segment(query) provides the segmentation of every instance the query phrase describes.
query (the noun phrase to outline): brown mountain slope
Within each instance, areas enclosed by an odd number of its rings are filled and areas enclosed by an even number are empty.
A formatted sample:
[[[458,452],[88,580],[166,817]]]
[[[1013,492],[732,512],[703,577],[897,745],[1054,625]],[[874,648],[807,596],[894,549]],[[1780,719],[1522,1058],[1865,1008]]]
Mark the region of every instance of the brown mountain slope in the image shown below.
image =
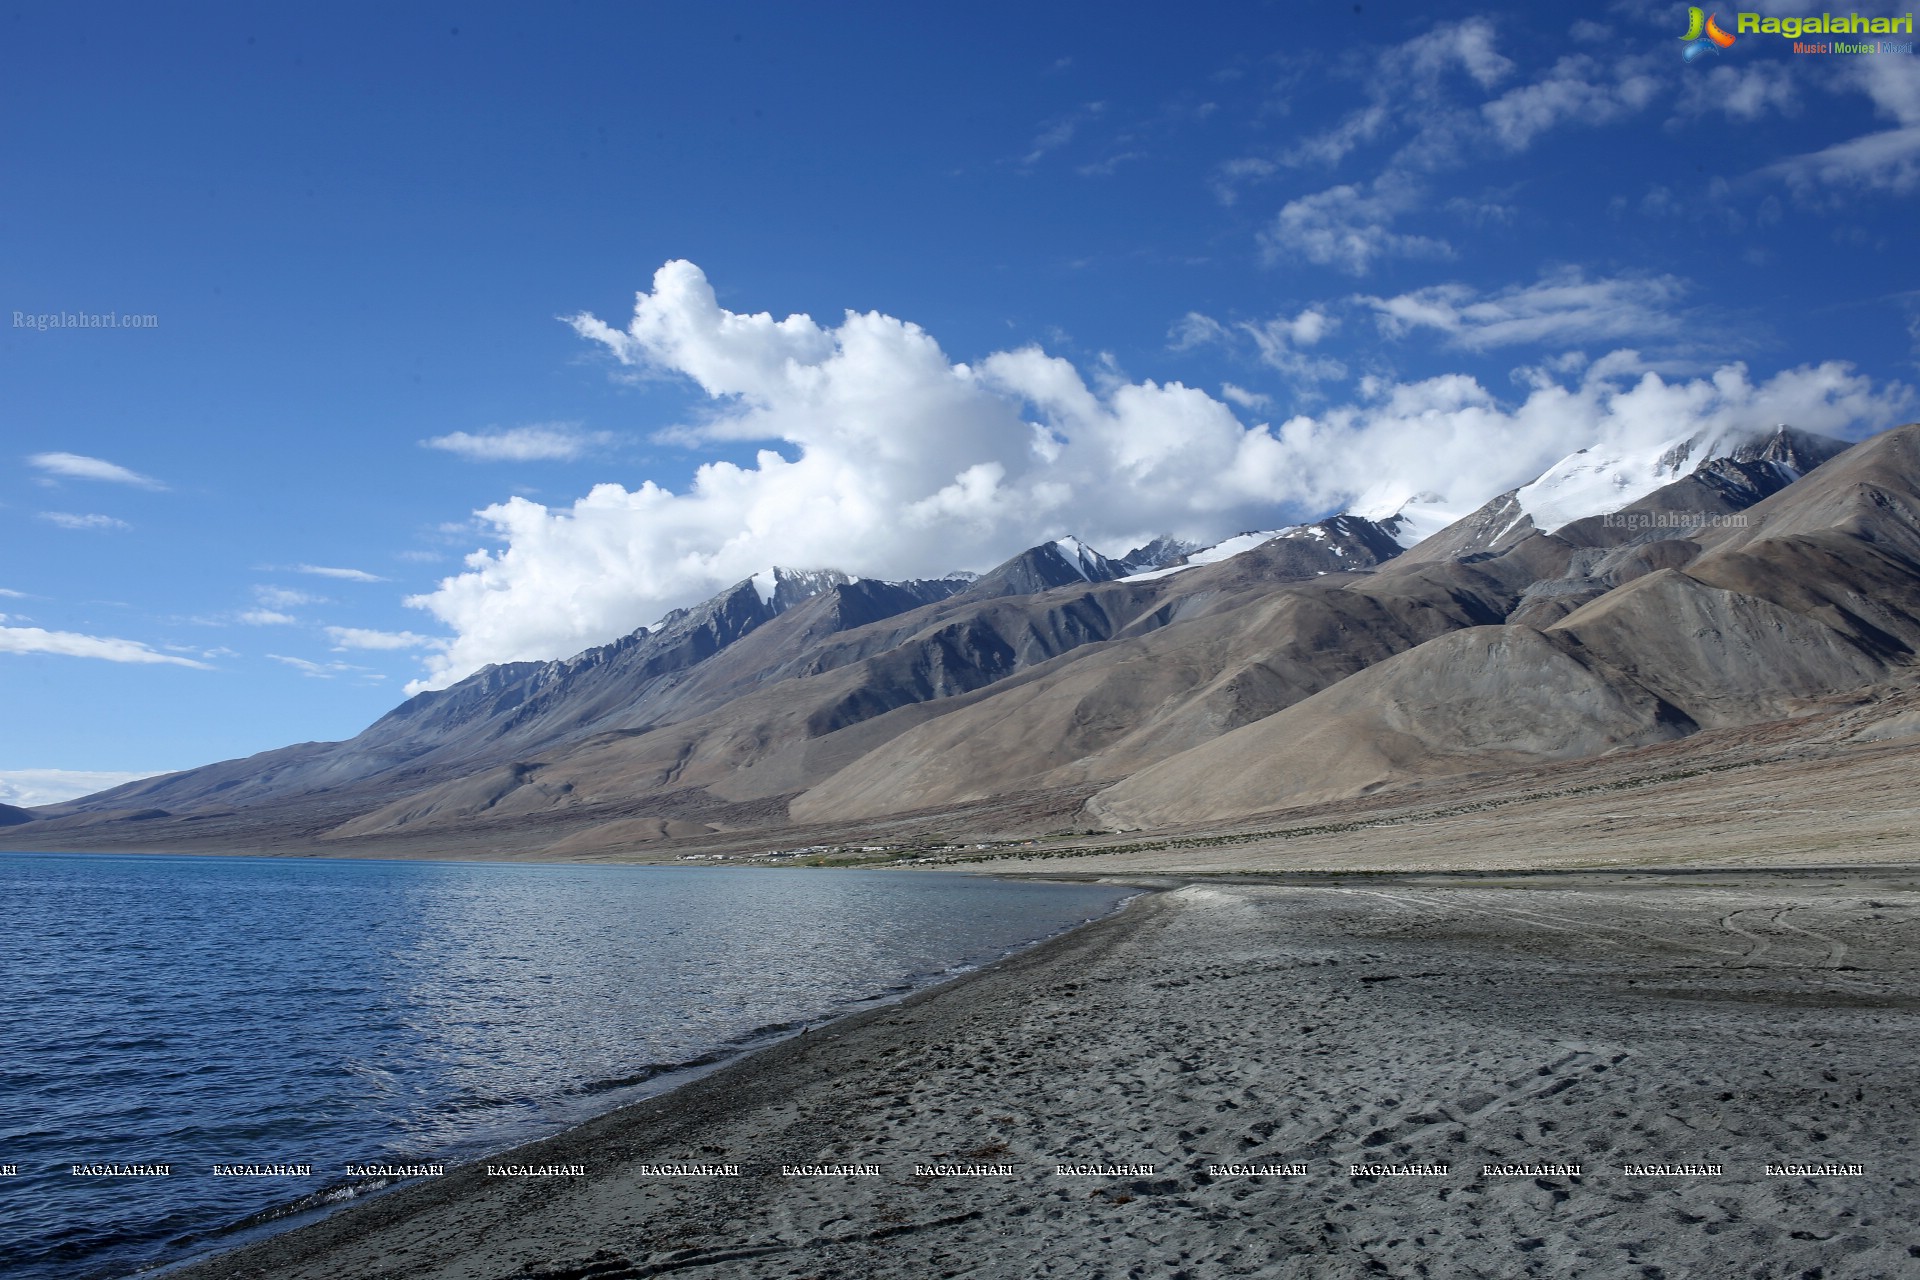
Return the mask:
[[[1395,546],[1367,522],[1339,520],[1318,535],[1278,538],[1250,559],[1143,581],[1089,581],[1074,574],[1052,543],[1022,554],[962,594],[860,627],[824,627],[815,619],[831,598],[825,595],[764,624],[722,653],[648,694],[653,722],[554,744],[479,772],[462,772],[384,797],[333,832],[343,839],[573,810],[626,810],[638,799],[654,795],[672,812],[693,792],[707,805],[750,802],[802,791],[931,717],[963,705],[981,689],[1015,687],[1124,633],[1151,631],[1182,615],[1207,613],[1228,601],[1272,590],[1276,579],[1310,578],[1346,563],[1369,565]],[[1007,594],[1019,585],[1067,579],[1069,583],[1029,595]],[[1094,567],[1117,573],[1124,566],[1103,560]]]
[[[1119,780],[1278,712],[1401,652],[1457,630],[1522,617],[1544,624],[1652,569],[1692,561],[1702,548],[1682,538],[1711,520],[1739,511],[1789,483],[1795,468],[1771,469],[1776,454],[1812,467],[1839,451],[1837,443],[1786,431],[1761,441],[1745,459],[1718,459],[1607,518],[1594,517],[1543,535],[1497,500],[1367,575],[1346,575],[1281,587],[1262,581],[1257,595],[1213,591],[1204,578],[1192,579],[1180,613],[1155,632],[1084,652],[1045,675],[1004,688],[907,731],[796,798],[789,811],[801,821],[873,816],[977,799],[1021,788]],[[1243,586],[1264,569],[1256,551],[1194,573],[1233,574]],[[1429,545],[1479,549],[1452,559],[1427,553]]]
[[[1566,759],[1678,737],[1692,728],[1651,695],[1589,666],[1530,627],[1488,626],[1454,632],[1391,658],[1273,716],[1143,770],[1087,802],[1090,814],[1123,830],[1250,813],[1364,795],[1394,783],[1544,759]]]
[[[769,600],[752,580],[660,626],[562,662],[510,664],[409,702],[348,743],[311,744],[180,774],[40,813],[35,836],[158,846],[214,829],[231,841],[250,829],[354,845],[544,831],[556,849],[796,823],[842,823],[1031,794],[1055,797],[1116,783],[1096,807],[1120,821],[1266,809],[1284,794],[1336,795],[1476,767],[1475,760],[1555,759],[1793,711],[1804,698],[1897,674],[1920,633],[1910,594],[1920,536],[1895,517],[1912,493],[1911,439],[1851,453],[1793,482],[1839,445],[1779,432],[1740,457],[1719,458],[1612,517],[1573,522],[1547,535],[1486,508],[1430,541],[1458,553],[1400,555],[1382,525],[1339,516],[1214,563],[1167,566],[1144,575],[1066,540],[1034,548],[971,585],[867,583],[785,572]],[[1750,508],[1752,530],[1708,529],[1716,518]],[[1155,798],[1156,779],[1204,776],[1205,788],[1173,782],[1171,799]],[[1525,690],[1497,707],[1503,680]]]
[[[1501,615],[1498,583],[1490,574],[1460,574],[1478,579],[1484,596],[1454,582],[1446,589],[1370,594],[1368,579],[1326,581],[1224,601],[1211,599],[1195,616],[1107,645],[917,726],[861,757],[793,802],[790,811],[797,821],[897,812],[1035,786],[1126,776],[1136,768],[1270,714],[1382,659],[1438,634]]]
[[[1293,707],[1136,773],[1088,801],[1089,812],[1118,827],[1194,821],[1360,794],[1396,782],[1510,764],[1523,757],[1558,760],[1657,740],[1707,727],[1747,724],[1801,713],[1821,696],[1914,677],[1912,637],[1920,630],[1920,424],[1879,436],[1751,508],[1747,529],[1700,534],[1687,568],[1640,572],[1541,631],[1518,625],[1448,636],[1420,646]]]

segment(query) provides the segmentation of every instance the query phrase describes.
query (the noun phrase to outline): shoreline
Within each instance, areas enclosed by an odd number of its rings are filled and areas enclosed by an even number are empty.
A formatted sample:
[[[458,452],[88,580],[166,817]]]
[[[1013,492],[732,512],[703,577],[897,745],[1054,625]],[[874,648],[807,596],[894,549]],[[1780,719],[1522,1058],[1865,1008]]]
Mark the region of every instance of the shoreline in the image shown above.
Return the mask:
[[[884,1275],[905,1256],[1009,1277],[1068,1260],[1135,1258],[1177,1237],[1225,1274],[1343,1275],[1362,1258],[1399,1269],[1422,1252],[1464,1266],[1473,1234],[1527,1251],[1556,1231],[1617,1236],[1682,1273],[1731,1241],[1671,1227],[1671,1213],[1724,1222],[1728,1198],[1745,1206],[1755,1257],[1833,1262],[1821,1244],[1849,1231],[1858,1260],[1917,1249],[1891,1206],[1918,1188],[1911,1156],[1914,1068],[1874,1056],[1917,1026],[1910,939],[1920,912],[1920,870],[1702,870],[1645,880],[1611,870],[1516,876],[1341,876],[1348,884],[1277,884],[1278,877],[1109,876],[1142,888],[1117,911],[967,974],[751,1053],[671,1091],[226,1252],[168,1268],[168,1277],[588,1277],[786,1275],[803,1261],[837,1275]],[[1801,1022],[1823,1065],[1781,1102],[1777,1048]],[[1835,1080],[1862,1082],[1843,1123],[1816,1097]],[[1860,1166],[1863,1177],[1772,1176],[1762,1157],[1796,1170]],[[1345,1215],[1380,1229],[1321,1238],[1304,1229]],[[736,1167],[732,1177],[678,1178],[645,1172],[678,1165]],[[488,1177],[487,1165],[583,1170],[583,1176]],[[1480,1157],[1533,1178],[1465,1176]],[[1232,1143],[1208,1135],[1258,1114]],[[1718,1072],[1720,1088],[1700,1091],[1686,1077]],[[1572,1017],[1577,1036],[1537,1025]],[[1447,1173],[1400,1176],[1436,1161]]]
[[[842,1037],[1025,961],[1043,963],[1042,954],[1081,941],[1096,930],[1122,927],[1127,915],[1166,889],[1137,883],[1148,877],[1105,877],[1073,876],[1074,881],[1113,881],[1137,888],[1105,915],[1065,929],[993,961],[863,1009],[851,1010],[825,1022],[699,1068],[692,1078],[580,1122],[550,1136],[509,1147],[451,1167],[440,1178],[403,1181],[331,1208],[288,1215],[303,1219],[316,1212],[322,1216],[276,1229],[267,1224],[229,1229],[236,1232],[268,1232],[259,1238],[138,1273],[173,1280],[206,1280],[209,1276],[270,1275],[290,1237],[314,1233],[312,1242],[302,1241],[297,1253],[326,1248],[331,1240],[347,1233],[339,1224],[347,1216],[385,1209],[378,1219],[389,1221],[463,1199],[490,1185],[484,1169],[489,1165],[554,1166],[576,1164],[579,1151],[611,1141],[630,1143],[626,1130],[641,1126],[665,1139],[689,1120],[668,1115],[686,1105],[703,1109],[726,1101],[708,1096],[738,1087],[761,1087],[760,1076],[782,1071]],[[255,1251],[269,1256],[254,1270],[232,1270],[230,1265],[251,1268]],[[708,1114],[702,1109],[691,1123],[699,1123]],[[1037,874],[1022,879],[1051,879]]]
[[[567,1163],[535,1159],[535,1153],[549,1145],[634,1109],[662,1103],[709,1080],[805,1038],[876,1018],[946,989],[966,983],[1015,960],[1062,943],[1086,931],[1118,920],[1136,903],[1164,888],[1140,883],[1151,878],[1134,876],[1107,877],[1085,874],[1055,877],[1042,874],[1011,876],[969,869],[965,874],[1008,880],[1118,883],[1134,889],[1107,912],[1021,946],[1013,952],[913,988],[875,996],[826,1020],[738,1047],[726,1047],[658,1074],[652,1079],[671,1082],[650,1093],[574,1122],[554,1134],[462,1159],[439,1178],[398,1180],[361,1190],[346,1182],[318,1188],[292,1201],[269,1206],[248,1218],[208,1231],[208,1245],[185,1258],[140,1270],[136,1275],[173,1278],[196,1276],[196,1268],[329,1222],[413,1189],[425,1188],[490,1164]],[[210,856],[195,854],[137,855],[52,852],[44,856]],[[756,870],[874,870],[880,868],[770,868]],[[382,861],[413,862],[418,859],[378,859]],[[526,863],[540,867],[570,864]]]

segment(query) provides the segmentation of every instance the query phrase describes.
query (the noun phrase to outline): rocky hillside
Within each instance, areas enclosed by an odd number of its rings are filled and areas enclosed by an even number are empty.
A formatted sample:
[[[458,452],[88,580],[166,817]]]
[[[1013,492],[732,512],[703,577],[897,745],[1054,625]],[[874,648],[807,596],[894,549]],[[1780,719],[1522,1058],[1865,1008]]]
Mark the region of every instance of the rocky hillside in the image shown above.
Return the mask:
[[[512,830],[514,848],[570,853],[804,824],[859,824],[1042,793],[1086,798],[1085,818],[1126,829],[1210,821],[1528,761],[1568,759],[1794,714],[1827,694],[1909,680],[1920,629],[1920,427],[1906,427],[1853,447],[1791,430],[1676,441],[1643,458],[1575,456],[1406,550],[1406,522],[1347,515],[1198,548],[1165,540],[1114,558],[1070,538],[1039,545],[980,577],[888,584],[827,572],[770,571],[623,639],[564,661],[502,665],[410,700],[348,742],[304,745],[145,781],[42,811],[0,833],[14,847],[191,847],[200,839],[375,850],[421,838],[490,840]]]

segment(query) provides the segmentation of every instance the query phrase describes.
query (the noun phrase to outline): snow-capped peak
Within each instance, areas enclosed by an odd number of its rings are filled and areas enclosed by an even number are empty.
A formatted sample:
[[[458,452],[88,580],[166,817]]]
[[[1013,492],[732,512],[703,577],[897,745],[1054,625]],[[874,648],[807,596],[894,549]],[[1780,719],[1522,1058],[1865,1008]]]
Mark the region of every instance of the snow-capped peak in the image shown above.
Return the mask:
[[[1516,490],[1515,501],[1540,532],[1551,533],[1575,521],[1620,510],[1664,486],[1692,473],[1712,458],[1727,456],[1754,442],[1762,433],[1740,429],[1718,429],[1670,439],[1648,449],[1594,446],[1567,456],[1531,483]]]
[[[1100,553],[1070,535],[1053,541],[1050,545],[1067,565],[1084,579],[1090,581],[1108,581],[1116,575],[1112,571],[1114,564]]]
[[[1392,515],[1377,521],[1402,549],[1409,549],[1453,523],[1467,513],[1438,494],[1421,493],[1408,500]]]
[[[1385,530],[1402,549],[1409,549],[1469,513],[1440,494],[1429,491],[1408,492],[1405,488],[1378,487],[1360,496],[1346,514],[1371,521]]]
[[[1261,546],[1277,538],[1293,532],[1301,526],[1290,526],[1280,529],[1243,533],[1227,539],[1213,546],[1190,553],[1183,564],[1149,570],[1129,575],[1121,580],[1130,582],[1149,581],[1169,576],[1189,568],[1220,562]]]
[[[750,580],[763,605],[772,605],[779,587],[778,578],[779,570],[775,565],[754,574]]]

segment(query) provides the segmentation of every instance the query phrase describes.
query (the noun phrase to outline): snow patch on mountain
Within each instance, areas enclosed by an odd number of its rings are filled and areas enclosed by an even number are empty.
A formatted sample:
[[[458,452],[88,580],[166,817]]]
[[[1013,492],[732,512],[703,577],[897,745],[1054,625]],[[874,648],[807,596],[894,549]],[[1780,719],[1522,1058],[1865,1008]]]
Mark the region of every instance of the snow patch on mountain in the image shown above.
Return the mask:
[[[1084,579],[1091,581],[1109,580],[1113,576],[1100,568],[1110,563],[1102,554],[1070,535],[1050,543],[1064,562]]]
[[[1472,508],[1463,508],[1451,502],[1443,495],[1428,491],[1410,492],[1404,488],[1397,487],[1390,490],[1378,488],[1362,495],[1349,510],[1348,514],[1372,521],[1385,530],[1403,550],[1409,549],[1469,513]]]
[[[1149,581],[1170,576],[1186,569],[1220,562],[1264,545],[1279,537],[1292,533],[1301,526],[1289,526],[1279,529],[1244,533],[1225,540],[1213,546],[1191,553],[1184,564],[1151,570],[1126,576],[1119,580],[1130,582]],[[1319,536],[1325,536],[1324,530],[1312,530]]]
[[[1156,537],[1148,543],[1129,552],[1119,560],[1119,564],[1133,573],[1170,567],[1204,548],[1207,544],[1187,541],[1163,534]]]
[[[1758,432],[1742,429],[1722,429],[1669,439],[1650,449],[1635,451],[1617,448],[1586,448],[1560,461],[1533,482],[1516,490],[1515,498],[1521,510],[1541,532],[1551,533],[1575,521],[1616,511],[1689,474],[1714,457],[1730,456],[1753,442]]]

